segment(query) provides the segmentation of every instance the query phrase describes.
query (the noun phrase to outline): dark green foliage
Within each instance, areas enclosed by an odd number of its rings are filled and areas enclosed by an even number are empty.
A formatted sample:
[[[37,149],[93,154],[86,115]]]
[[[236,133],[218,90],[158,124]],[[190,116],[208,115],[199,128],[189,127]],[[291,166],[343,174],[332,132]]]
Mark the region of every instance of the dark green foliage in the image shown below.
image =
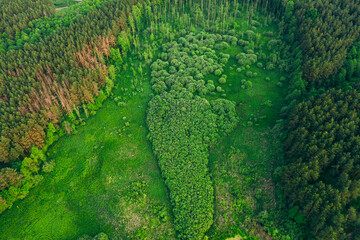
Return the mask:
[[[323,79],[327,78],[338,71],[342,66],[349,50],[354,41],[356,41],[360,33],[360,27],[359,23],[360,17],[360,9],[358,1],[350,0],[344,0],[340,1],[334,0],[328,0],[324,1],[320,0],[313,1],[308,0],[304,1],[298,1],[296,7],[296,16],[298,16],[299,27],[298,29],[300,41],[304,55],[303,69],[304,75],[310,82],[317,81],[317,84],[322,84]]]
[[[349,239],[348,235],[358,236],[359,222],[359,216],[354,219],[351,215],[355,209],[353,203],[360,197],[360,177],[359,173],[360,159],[360,131],[359,127],[360,119],[360,94],[355,91],[348,92],[331,90],[316,98],[312,98],[308,101],[300,103],[292,113],[287,128],[289,132],[285,145],[287,162],[282,174],[282,181],[284,185],[285,195],[290,205],[294,207],[299,206],[301,211],[295,217],[295,210],[291,211],[295,221],[302,222],[302,214],[306,217],[309,231],[316,239]]]
[[[349,89],[354,89],[352,88],[360,89],[359,85],[360,83],[360,42],[356,42],[352,47],[345,61],[343,66],[336,75],[334,75],[327,79],[326,80],[322,86],[327,87],[331,87]]]
[[[6,0],[0,0],[0,34],[2,34],[11,37],[9,38],[14,40],[15,34],[29,26],[30,21],[44,16],[48,16],[53,15],[54,11],[54,6],[52,0],[34,0],[30,1],[26,0],[14,0],[10,1]],[[1,53],[1,47],[0,50]]]

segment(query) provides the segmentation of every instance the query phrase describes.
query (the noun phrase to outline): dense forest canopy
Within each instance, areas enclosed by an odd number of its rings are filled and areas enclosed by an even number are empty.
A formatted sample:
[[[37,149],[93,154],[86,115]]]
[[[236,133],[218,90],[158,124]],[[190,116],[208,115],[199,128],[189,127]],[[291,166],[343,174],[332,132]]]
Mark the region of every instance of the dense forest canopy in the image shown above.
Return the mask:
[[[322,80],[334,74],[341,68],[349,50],[354,42],[358,39],[360,32],[360,2],[355,0],[333,1],[329,0],[325,1],[309,1],[299,1],[296,7],[296,12],[299,23],[299,38],[304,54],[304,59],[303,66],[304,76],[310,81],[317,81],[319,86]]]
[[[176,236],[181,239],[206,239],[210,228],[219,220],[217,201],[221,198],[221,204],[228,207],[227,196],[218,196],[219,173],[209,171],[209,150],[234,131],[256,128],[266,117],[258,111],[247,119],[247,100],[233,101],[231,93],[244,91],[249,99],[255,95],[253,85],[265,73],[263,84],[270,90],[270,83],[281,89],[287,88],[288,95],[278,102],[287,106],[277,106],[274,115],[283,117],[270,133],[278,146],[276,157],[271,156],[271,172],[276,168],[269,185],[276,185],[276,219],[270,220],[264,203],[246,207],[238,192],[232,195],[236,204],[229,208],[229,215],[237,215],[245,224],[244,212],[262,212],[253,216],[256,228],[262,227],[275,239],[359,239],[360,233],[360,104],[360,2],[356,0],[298,0],[200,0],[128,1],[110,0],[85,1],[55,14],[53,0],[22,0],[10,1],[0,0],[0,213],[11,207],[16,199],[24,199],[30,189],[42,180],[42,174],[55,169],[55,163],[46,162],[46,150],[63,135],[75,133],[76,125],[85,124],[83,119],[95,114],[109,96],[120,107],[127,106],[122,95],[114,97],[112,92],[123,71],[132,71],[131,87],[132,95],[143,92],[143,81],[149,80],[150,101],[147,106],[146,125],[149,131],[148,138],[167,188]],[[246,154],[232,148],[229,161],[243,161]],[[223,186],[234,191],[238,179],[232,179]],[[273,107],[271,99],[258,104],[264,109]],[[270,31],[270,24],[278,24],[279,34]],[[244,225],[239,226],[227,232],[238,233]],[[107,239],[107,234],[100,234],[93,239]],[[253,194],[261,202],[261,189]],[[239,169],[247,166],[234,164]],[[86,235],[81,239],[92,239]],[[140,183],[139,189],[147,184]],[[270,129],[263,129],[269,135]],[[215,163],[215,170],[221,168]]]
[[[12,0],[14,1],[0,0],[0,33],[4,36],[8,36],[12,39],[14,39],[16,33],[28,27],[30,21],[36,19],[40,18],[44,16],[49,16],[53,15],[55,10],[54,5],[52,0]]]
[[[314,97],[307,101],[299,104],[292,113],[286,130],[290,132],[285,142],[287,164],[283,173],[284,191],[292,206],[300,206],[302,214],[309,219],[309,227],[313,235],[323,239],[346,239],[346,234],[353,236],[358,236],[360,228],[356,211],[359,207],[357,200],[360,192],[360,177],[359,173],[360,149],[359,115],[360,109],[359,102],[360,96],[357,91],[344,92],[332,90],[325,93],[315,99]]]

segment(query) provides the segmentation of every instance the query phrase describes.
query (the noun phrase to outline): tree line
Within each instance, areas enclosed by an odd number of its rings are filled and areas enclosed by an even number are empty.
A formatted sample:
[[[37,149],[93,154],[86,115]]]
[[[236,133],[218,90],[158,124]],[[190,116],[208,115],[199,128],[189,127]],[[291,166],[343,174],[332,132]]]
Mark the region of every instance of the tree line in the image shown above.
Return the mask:
[[[282,109],[283,123],[283,131],[279,134],[284,140],[284,149],[285,153],[283,162],[274,174],[283,193],[278,196],[290,207],[283,207],[297,224],[303,228],[303,235],[297,238],[314,239],[359,239],[359,176],[358,172],[360,159],[357,152],[360,145],[358,125],[359,117],[359,94],[356,89],[359,89],[358,46],[357,40],[359,36],[359,1],[328,1],[287,1],[284,5],[284,13],[282,17],[282,28],[284,40],[288,42],[289,47],[283,49],[292,65],[291,69],[289,90],[287,98],[287,105]]]

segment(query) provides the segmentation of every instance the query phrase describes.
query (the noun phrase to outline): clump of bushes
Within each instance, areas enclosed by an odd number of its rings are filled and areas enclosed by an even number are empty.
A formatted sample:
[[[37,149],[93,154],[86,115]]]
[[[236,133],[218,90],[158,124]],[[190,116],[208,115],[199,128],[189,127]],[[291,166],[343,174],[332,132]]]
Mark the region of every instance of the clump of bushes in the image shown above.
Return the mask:
[[[252,53],[248,53],[248,54],[241,52],[243,53],[239,53],[236,57],[236,60],[237,58],[239,64],[242,66],[251,65],[255,63],[256,61],[257,63],[257,55]]]
[[[241,88],[243,89],[252,88],[252,82],[245,79],[242,79],[241,82]]]
[[[246,74],[247,77],[252,78],[257,76],[257,73],[254,73],[250,71],[247,71]]]
[[[270,63],[267,63],[266,68],[266,70],[270,71],[275,69],[275,68],[274,64]]]
[[[219,136],[231,132],[237,123],[235,105],[230,101],[223,99],[210,102],[202,97],[208,94],[216,94],[214,91],[226,96],[221,86],[215,86],[212,80],[204,82],[204,76],[212,73],[219,77],[219,84],[226,84],[227,75],[223,75],[223,66],[228,63],[230,55],[222,53],[218,54],[210,47],[213,46],[218,49],[223,49],[229,47],[229,43],[233,44],[238,42],[237,38],[231,35],[219,35],[202,33],[198,35],[189,34],[175,42],[165,43],[162,47],[165,54],[161,54],[161,59],[156,60],[151,66],[151,84],[155,95],[149,103],[147,118],[147,123],[149,130],[149,139],[153,145],[153,150],[158,160],[160,168],[170,191],[171,204],[173,208],[175,227],[180,239],[202,239],[213,222],[213,200],[214,192],[207,168],[208,158],[208,146],[216,141]],[[185,46],[190,50],[186,51],[178,46]]]
[[[218,70],[215,70],[214,74],[217,76],[220,76],[222,74],[222,70],[220,69],[216,69]]]
[[[236,69],[236,72],[240,72],[244,70],[243,67],[240,67]]]
[[[226,75],[222,75],[220,79],[218,80],[219,82],[219,84],[225,84],[226,82],[227,76]]]
[[[175,227],[180,239],[202,239],[202,238],[213,222],[213,204],[214,192],[207,167],[208,161],[208,146],[213,143],[218,137],[219,129],[225,133],[231,132],[236,124],[235,109],[234,104],[226,100],[219,101],[215,101],[210,104],[205,98],[175,98],[170,92],[155,96],[150,102],[148,110],[147,123],[150,132],[149,137],[153,144],[153,149],[156,156],[166,184],[170,191],[171,201],[173,208]]]

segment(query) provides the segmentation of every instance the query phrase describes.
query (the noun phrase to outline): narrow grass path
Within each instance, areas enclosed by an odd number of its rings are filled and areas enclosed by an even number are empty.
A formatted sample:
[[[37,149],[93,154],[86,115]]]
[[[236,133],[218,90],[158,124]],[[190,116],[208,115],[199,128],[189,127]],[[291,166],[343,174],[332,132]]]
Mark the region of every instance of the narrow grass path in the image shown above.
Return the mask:
[[[0,239],[76,239],[83,234],[94,235],[100,232],[106,232],[111,239],[131,239],[144,228],[148,237],[154,239],[171,239],[173,233],[170,219],[169,204],[165,186],[149,143],[146,138],[145,114],[151,91],[149,82],[147,78],[143,81],[143,92],[131,97],[130,91],[130,71],[117,75],[118,81],[114,90],[114,96],[124,96],[128,94],[126,107],[120,107],[111,99],[106,100],[95,116],[86,119],[86,125],[78,128],[78,132],[74,135],[63,137],[48,150],[48,159],[56,162],[55,170],[51,173],[44,176],[44,180],[23,200],[18,200],[11,209],[4,212],[0,217]],[[125,93],[120,87],[129,89]]]

